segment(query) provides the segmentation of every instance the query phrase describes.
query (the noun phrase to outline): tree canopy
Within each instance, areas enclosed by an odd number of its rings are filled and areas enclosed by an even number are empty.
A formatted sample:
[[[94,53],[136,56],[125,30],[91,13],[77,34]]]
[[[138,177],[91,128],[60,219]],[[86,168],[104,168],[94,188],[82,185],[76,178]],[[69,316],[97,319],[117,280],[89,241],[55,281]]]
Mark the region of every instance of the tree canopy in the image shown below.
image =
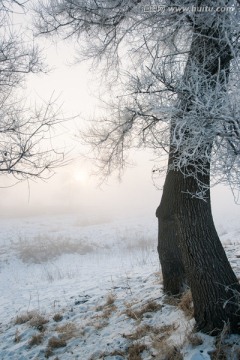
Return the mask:
[[[216,1],[152,1],[150,5],[143,1],[125,0],[108,1],[52,0],[45,3],[41,2],[37,11],[39,15],[37,25],[40,33],[49,35],[57,33],[64,38],[75,37],[81,48],[79,52],[81,59],[92,58],[96,61],[104,60],[104,66],[109,76],[108,79],[112,85],[116,75],[121,82],[121,88],[118,83],[117,97],[111,105],[112,112],[104,118],[98,120],[88,132],[88,140],[92,145],[102,173],[106,175],[125,166],[128,156],[128,150],[133,147],[150,147],[155,151],[159,161],[154,169],[156,173],[161,170],[161,156],[166,153],[174,153],[174,159],[170,168],[182,171],[186,176],[190,175],[198,179],[198,174],[211,171],[206,163],[211,162],[212,184],[221,182],[230,184],[234,188],[239,188],[239,156],[240,152],[239,91],[239,3],[225,0]],[[199,196],[204,196],[204,185],[199,181]],[[213,60],[219,57],[219,68],[212,69]],[[232,65],[224,67],[224,61],[227,65],[230,58]],[[210,54],[208,50],[214,47],[215,51]],[[184,73],[188,62],[188,74]]]
[[[23,87],[27,74],[34,73],[38,73],[44,71],[44,65],[41,58],[39,49],[35,46],[33,40],[23,34],[19,26],[14,25],[14,19],[19,11],[24,15],[26,1],[2,0],[0,7],[0,118],[0,174],[9,174],[19,181],[31,178],[49,177],[53,169],[61,164],[63,159],[63,154],[53,149],[51,142],[51,131],[61,120],[53,99],[39,108],[30,108],[27,104],[26,100],[19,95],[19,89]]]

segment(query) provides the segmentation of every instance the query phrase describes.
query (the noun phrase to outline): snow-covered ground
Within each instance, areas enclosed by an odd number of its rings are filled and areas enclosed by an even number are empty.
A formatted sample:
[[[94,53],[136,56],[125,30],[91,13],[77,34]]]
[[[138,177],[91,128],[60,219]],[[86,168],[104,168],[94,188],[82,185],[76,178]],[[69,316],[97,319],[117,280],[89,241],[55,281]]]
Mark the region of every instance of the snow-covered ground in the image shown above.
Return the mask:
[[[154,217],[149,218],[145,217],[112,220],[108,219],[85,218],[76,214],[68,215],[0,220],[1,233],[0,238],[0,359],[24,360],[29,359],[74,359],[91,360],[104,359],[109,360],[168,359],[205,360],[222,358],[223,339],[231,343],[227,348],[229,359],[240,359],[240,339],[236,336],[220,339],[193,332],[194,321],[191,316],[191,300],[187,294],[180,305],[163,296],[156,245],[157,233],[157,223]],[[220,235],[234,269],[240,277],[240,225],[236,222],[227,225],[217,224]]]

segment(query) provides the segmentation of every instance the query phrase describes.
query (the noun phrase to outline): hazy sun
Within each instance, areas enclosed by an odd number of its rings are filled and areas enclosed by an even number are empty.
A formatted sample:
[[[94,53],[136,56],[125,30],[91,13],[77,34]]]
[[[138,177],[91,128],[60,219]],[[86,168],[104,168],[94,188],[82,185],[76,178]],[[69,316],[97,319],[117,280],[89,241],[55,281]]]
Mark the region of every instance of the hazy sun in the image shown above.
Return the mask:
[[[83,170],[75,170],[73,176],[74,181],[75,181],[83,185],[87,184],[89,176],[87,172]]]

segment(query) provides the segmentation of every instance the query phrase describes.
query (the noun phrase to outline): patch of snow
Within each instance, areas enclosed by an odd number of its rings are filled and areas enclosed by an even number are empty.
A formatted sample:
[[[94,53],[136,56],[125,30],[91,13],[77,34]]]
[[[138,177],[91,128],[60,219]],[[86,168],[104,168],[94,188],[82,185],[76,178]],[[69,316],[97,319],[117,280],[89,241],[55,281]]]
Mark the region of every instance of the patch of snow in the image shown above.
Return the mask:
[[[120,219],[109,222],[88,222],[80,221],[77,215],[54,216],[4,220],[0,221],[1,230],[0,241],[0,286],[1,290],[0,305],[0,359],[24,360],[49,358],[96,360],[100,359],[113,360],[127,359],[131,347],[141,343],[145,346],[141,351],[141,359],[151,360],[157,355],[159,359],[165,360],[164,355],[157,347],[166,346],[179,347],[185,360],[210,360],[210,354],[215,348],[215,338],[199,333],[203,344],[193,346],[187,339],[187,335],[192,332],[194,321],[187,319],[179,308],[166,303],[162,290],[158,256],[156,251],[157,241],[157,219],[133,218],[126,220]],[[235,227],[232,231],[222,232],[221,238],[234,269],[239,273],[240,265],[240,253],[239,228]],[[36,326],[31,319],[22,323],[18,319],[25,314],[32,316],[44,316],[48,323]],[[156,304],[156,309],[139,315],[148,303]],[[62,340],[61,347],[53,347],[49,341]],[[234,341],[239,347],[239,336]],[[36,340],[36,344],[30,344],[31,339]],[[172,324],[172,331],[165,329]],[[54,320],[54,316],[59,317],[59,321]]]

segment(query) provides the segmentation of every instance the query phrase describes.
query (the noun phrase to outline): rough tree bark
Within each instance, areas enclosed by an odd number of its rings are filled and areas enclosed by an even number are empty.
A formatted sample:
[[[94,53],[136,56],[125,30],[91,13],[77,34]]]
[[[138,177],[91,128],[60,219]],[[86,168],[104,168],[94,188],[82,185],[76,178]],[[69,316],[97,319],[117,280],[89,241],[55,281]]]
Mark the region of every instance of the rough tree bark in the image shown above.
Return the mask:
[[[158,219],[158,252],[162,270],[164,293],[171,295],[178,295],[184,291],[186,280],[185,271],[180,248],[180,242],[178,236],[177,224],[175,216],[177,213],[177,207],[179,207],[181,203],[181,191],[180,184],[176,184],[176,172],[170,170],[167,174],[165,181],[163,192],[160,204],[156,211],[156,215]]]
[[[180,172],[176,172],[169,187],[172,187],[173,194],[178,191],[177,199],[173,199],[177,226],[177,236],[182,253],[187,279],[192,292],[194,307],[194,313],[197,329],[206,332],[217,332],[222,329],[225,323],[229,323],[232,332],[240,332],[240,311],[239,304],[240,286],[228,260],[215,228],[211,210],[210,191],[206,194],[206,200],[195,198],[185,192],[189,191],[196,192],[198,188],[196,180],[190,177],[186,177]],[[209,184],[209,175],[201,177],[205,184]]]
[[[164,290],[173,294],[181,291],[184,283],[184,268],[187,280],[192,292],[196,325],[197,329],[206,332],[218,332],[223,328],[224,323],[228,323],[232,332],[240,332],[240,314],[239,305],[240,285],[230,265],[215,228],[212,215],[209,189],[204,200],[191,196],[199,191],[199,181],[210,187],[210,163],[204,163],[205,174],[197,173],[197,179],[189,175],[200,165],[196,162],[195,169],[186,168],[181,171],[168,170],[160,205],[157,210],[157,215],[159,223],[158,248],[160,261],[162,266],[164,285]],[[196,18],[190,51],[183,79],[186,84],[190,82],[194,68],[203,79],[201,93],[206,93],[217,85],[224,85],[229,77],[229,70],[231,58],[231,51],[224,28],[220,16],[216,15],[209,24],[201,23],[201,17]],[[179,103],[181,108],[186,112],[191,110],[194,100],[194,92],[182,96]],[[206,150],[210,155],[212,145],[211,140]],[[185,137],[191,136],[186,129]],[[174,157],[174,148],[169,155]]]
[[[201,199],[192,197],[191,194],[185,194],[189,191],[196,192],[198,188],[196,180],[190,177],[185,177],[180,171],[170,171],[167,176],[163,192],[162,200],[157,212],[159,220],[159,253],[160,259],[164,257],[163,264],[163,272],[167,280],[165,285],[165,289],[174,293],[179,290],[184,278],[184,268],[185,268],[187,280],[192,292],[194,307],[194,315],[196,322],[197,329],[206,332],[217,332],[223,328],[224,324],[229,322],[231,327],[231,332],[239,332],[239,328],[240,314],[238,300],[240,292],[240,286],[236,277],[230,265],[215,228],[211,211],[210,192],[207,193],[205,201]],[[175,268],[176,264],[172,262],[176,260],[181,269]],[[206,184],[210,177],[205,176],[204,180]],[[173,253],[173,258],[169,263],[168,259]],[[171,276],[176,276],[177,280],[171,279]],[[174,244],[178,248],[171,248]],[[168,231],[164,234],[165,228]],[[167,268],[165,263],[170,265]],[[164,252],[161,254],[162,248]]]

